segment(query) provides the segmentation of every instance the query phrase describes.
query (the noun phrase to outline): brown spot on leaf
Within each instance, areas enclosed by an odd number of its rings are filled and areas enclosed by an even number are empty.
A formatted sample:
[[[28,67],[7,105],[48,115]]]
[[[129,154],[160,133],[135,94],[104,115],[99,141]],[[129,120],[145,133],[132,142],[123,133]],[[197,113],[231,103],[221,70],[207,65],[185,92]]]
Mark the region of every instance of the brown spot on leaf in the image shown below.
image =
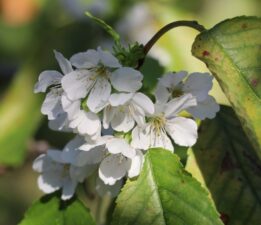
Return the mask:
[[[202,56],[205,57],[211,55],[209,54],[211,53],[206,50],[205,49],[202,53]]]
[[[251,81],[251,85],[254,87],[256,87],[258,85],[259,81],[258,79],[254,79]]]
[[[228,214],[224,213],[220,213],[220,218],[224,224],[224,225],[228,225],[229,221],[229,217]]]
[[[219,60],[218,57],[215,57],[215,61],[218,61]]]
[[[235,168],[236,168],[236,167],[233,162],[228,152],[227,151],[222,161],[221,166],[220,173],[223,174],[221,173],[226,172]]]

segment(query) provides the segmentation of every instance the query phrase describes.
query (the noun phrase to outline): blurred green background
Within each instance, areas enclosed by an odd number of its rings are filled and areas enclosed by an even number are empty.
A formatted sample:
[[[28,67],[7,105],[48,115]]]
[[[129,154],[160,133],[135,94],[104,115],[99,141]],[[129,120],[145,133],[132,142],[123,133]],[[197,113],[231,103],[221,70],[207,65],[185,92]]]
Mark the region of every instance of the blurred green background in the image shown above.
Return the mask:
[[[257,0],[163,0],[155,1],[149,0],[145,1],[89,0],[0,0],[0,225],[9,225],[18,224],[29,205],[43,194],[38,190],[36,181],[37,175],[31,168],[32,160],[41,153],[47,150],[49,146],[62,147],[72,135],[53,132],[48,129],[47,121],[40,113],[40,106],[44,96],[33,94],[33,87],[40,72],[46,69],[58,69],[53,53],[53,49],[60,51],[68,58],[74,53],[101,46],[108,49],[112,48],[112,40],[101,28],[84,16],[84,11],[89,11],[96,16],[100,17],[115,28],[122,36],[124,42],[129,43],[137,41],[145,44],[158,29],[170,22],[177,20],[196,20],[208,29],[224,19],[242,15],[253,15],[260,16],[261,1]],[[163,67],[170,70],[207,71],[205,65],[191,56],[190,49],[197,32],[186,28],[178,28],[164,36],[150,52],[150,56],[158,60]],[[160,67],[156,68],[152,60],[147,60],[143,68],[147,73],[151,73],[151,79],[155,79],[161,71]],[[216,82],[212,93],[221,104],[229,104]],[[91,210],[95,214],[95,199],[90,203]]]

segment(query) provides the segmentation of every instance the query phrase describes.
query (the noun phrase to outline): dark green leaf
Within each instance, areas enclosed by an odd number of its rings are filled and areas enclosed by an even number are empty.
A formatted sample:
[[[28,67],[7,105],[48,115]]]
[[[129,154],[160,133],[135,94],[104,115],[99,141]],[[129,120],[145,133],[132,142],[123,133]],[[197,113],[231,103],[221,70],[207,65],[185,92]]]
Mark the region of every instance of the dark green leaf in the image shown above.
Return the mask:
[[[96,225],[92,218],[89,211],[83,204],[80,200],[73,198],[72,200],[64,202],[60,200],[58,196],[54,194],[50,195],[47,195],[43,197],[38,201],[32,205],[32,206],[25,215],[25,217],[19,225]]]
[[[247,139],[237,118],[232,109],[227,107],[223,107],[214,120],[207,120],[203,122],[200,128],[199,139],[193,150],[188,158],[186,169],[190,171],[192,175],[206,185],[212,196],[218,210],[222,215],[225,224],[234,225],[260,225],[261,205],[261,163],[258,159],[255,152]]]
[[[117,200],[116,208],[114,212],[112,225],[117,225],[201,225],[222,225],[219,216],[209,198],[207,193],[196,180],[191,177],[184,169],[177,156],[166,150],[160,149],[150,149],[146,155],[143,169],[137,180],[127,182]]]
[[[154,90],[158,81],[158,77],[159,79],[162,75],[164,71],[164,69],[156,59],[150,57],[146,57],[145,61],[142,67],[141,66],[141,71],[144,75],[143,83],[143,87],[147,93],[152,93]]]
[[[214,75],[231,103],[232,106],[239,117],[244,128],[259,156],[261,159],[261,18],[253,17],[238,17],[220,23],[211,29],[198,35],[193,45],[192,51],[193,55],[205,62],[209,69]]]

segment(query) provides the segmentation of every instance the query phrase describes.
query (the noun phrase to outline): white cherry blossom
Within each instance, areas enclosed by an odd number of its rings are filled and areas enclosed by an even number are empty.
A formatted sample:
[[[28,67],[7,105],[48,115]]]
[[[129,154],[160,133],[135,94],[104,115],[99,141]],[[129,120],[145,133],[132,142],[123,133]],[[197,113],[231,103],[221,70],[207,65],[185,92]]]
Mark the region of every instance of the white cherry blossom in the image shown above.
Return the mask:
[[[103,118],[103,126],[107,129],[110,124],[113,130],[127,132],[131,130],[134,126],[136,121],[139,126],[143,126],[145,123],[145,115],[149,115],[154,113],[154,105],[152,101],[145,94],[139,92],[135,93],[115,93],[110,96],[109,102],[110,104],[104,109]]]
[[[195,118],[203,119],[208,118],[214,118],[216,114],[219,110],[219,106],[216,102],[214,98],[208,94],[212,87],[212,81],[213,77],[208,73],[192,73],[188,75],[188,72],[183,71],[176,73],[168,73],[162,76],[159,80],[155,93],[157,101],[162,102],[166,102],[175,97],[178,97],[187,93],[191,94],[195,97],[197,101],[197,105],[187,109],[187,111],[191,113]]]
[[[197,139],[197,125],[194,120],[178,116],[178,113],[185,110],[189,107],[196,105],[196,99],[190,94],[185,94],[166,103],[159,103],[155,104],[155,114],[150,117],[148,123],[143,127],[138,126],[133,129],[132,134],[132,139],[131,146],[135,148],[140,149],[147,150],[152,147],[161,147],[173,151],[174,149],[171,139],[176,143],[182,146],[190,146],[194,145]]]
[[[132,177],[137,176],[140,172],[142,166],[143,160],[143,155],[140,151],[133,148],[128,144],[126,140],[119,138],[113,138],[106,143],[106,147],[108,151],[108,156],[103,159],[100,165],[99,170],[99,176],[102,181],[107,185],[113,185],[127,175],[127,176]]]
[[[48,88],[48,92],[44,101],[41,108],[41,112],[45,115],[47,115],[49,120],[54,120],[60,115],[65,112],[64,111],[61,102],[61,97],[64,93],[62,88],[61,85],[61,81],[63,77],[63,75],[71,73],[73,71],[71,63],[60,53],[56,51],[54,51],[55,57],[58,62],[63,73],[63,74],[57,71],[46,71],[42,72],[39,76],[38,82],[35,84],[34,91],[36,93],[42,92],[46,92]]]
[[[83,110],[79,110],[69,122],[69,127],[75,130],[75,132],[80,134],[81,135],[87,135],[95,139],[97,135],[99,135],[101,131],[101,122],[98,116],[94,113],[89,111],[90,112],[87,112]]]
[[[91,111],[96,113],[100,111],[108,104],[108,100],[110,96],[111,92],[112,86],[118,91],[131,92],[135,92],[140,89],[142,85],[141,81],[144,76],[138,71],[128,67],[122,67],[116,58],[110,53],[102,50],[99,48],[96,50],[89,50],[85,52],[74,54],[70,60],[72,64],[77,69],[63,77],[62,82],[62,86],[66,93],[68,97],[72,100],[84,99],[87,95],[87,106]]]
[[[41,190],[46,193],[51,193],[57,190],[62,189],[62,194],[61,198],[64,200],[70,199],[74,194],[78,182],[83,182],[84,179],[93,172],[94,168],[93,165],[86,165],[81,167],[70,164],[74,161],[74,157],[78,154],[75,148],[82,143],[82,138],[77,137],[67,144],[63,151],[50,149],[46,154],[43,154],[36,158],[33,164],[33,169],[41,174],[38,178],[38,185]]]

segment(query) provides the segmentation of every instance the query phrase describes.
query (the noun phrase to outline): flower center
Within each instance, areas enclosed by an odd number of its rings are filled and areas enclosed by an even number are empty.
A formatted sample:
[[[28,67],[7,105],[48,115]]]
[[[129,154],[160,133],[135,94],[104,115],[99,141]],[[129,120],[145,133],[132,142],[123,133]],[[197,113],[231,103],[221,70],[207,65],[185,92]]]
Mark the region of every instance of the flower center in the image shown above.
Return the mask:
[[[172,98],[174,98],[179,97],[183,95],[183,92],[181,88],[174,88],[171,93]]]
[[[164,116],[163,115],[159,115],[159,116],[152,117],[150,121],[151,125],[152,124],[154,131],[157,134],[155,135],[160,135],[162,131],[162,129],[164,129],[166,122],[166,120]]]
[[[96,68],[95,71],[96,75],[98,76],[107,77],[108,75],[108,71],[104,66],[100,66]]]
[[[70,164],[64,164],[63,167],[62,175],[61,175],[63,178],[67,176],[68,176],[70,168]]]
[[[64,92],[60,84],[55,86],[54,86],[50,88],[50,91],[56,96],[61,96],[63,93]]]

